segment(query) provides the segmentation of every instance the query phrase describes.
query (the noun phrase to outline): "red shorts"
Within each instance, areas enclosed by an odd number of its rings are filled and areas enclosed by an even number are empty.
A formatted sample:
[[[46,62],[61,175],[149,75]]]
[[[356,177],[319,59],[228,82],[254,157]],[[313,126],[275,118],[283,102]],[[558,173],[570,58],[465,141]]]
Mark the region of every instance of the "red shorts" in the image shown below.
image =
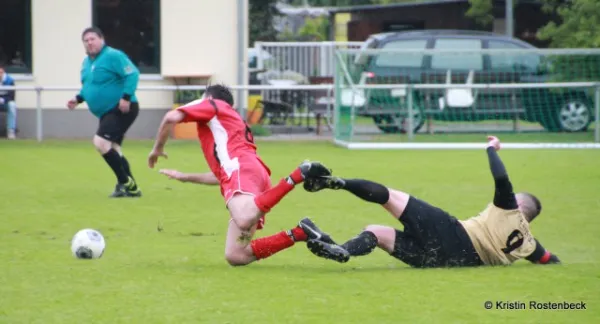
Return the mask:
[[[271,179],[268,171],[260,161],[255,159],[240,159],[239,163],[240,165],[239,169],[234,171],[229,178],[221,181],[220,185],[221,193],[227,204],[232,197],[236,194],[245,194],[253,196],[256,196],[271,188]],[[265,220],[264,216],[259,220],[257,229],[263,229]]]

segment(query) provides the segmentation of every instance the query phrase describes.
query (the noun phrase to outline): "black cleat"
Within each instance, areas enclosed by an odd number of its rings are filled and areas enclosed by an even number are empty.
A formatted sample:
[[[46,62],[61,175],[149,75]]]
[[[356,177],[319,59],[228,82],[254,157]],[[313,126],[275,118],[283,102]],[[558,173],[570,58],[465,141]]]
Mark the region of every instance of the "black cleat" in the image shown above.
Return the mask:
[[[303,186],[306,191],[311,192],[316,192],[326,188],[335,190],[342,189],[345,185],[345,181],[341,178],[333,176],[323,176],[319,177],[310,178],[305,180]]]
[[[109,197],[113,198],[134,197],[141,197],[141,192],[134,181],[130,178],[129,182],[127,184],[123,184],[119,183],[115,186],[115,190],[114,191]]]
[[[330,176],[332,171],[319,162],[313,162],[306,160],[299,166],[302,175],[305,180],[308,179],[317,177]]]
[[[127,197],[141,197],[141,191],[137,185],[137,183],[130,176],[129,181],[126,185],[125,183],[125,188],[127,195]]]
[[[318,240],[308,240],[307,245],[308,249],[315,255],[323,258],[336,261],[340,263],[345,263],[349,261],[350,257],[349,252],[339,245],[331,244]]]
[[[317,227],[315,223],[308,218],[304,218],[299,222],[299,226],[306,234],[309,240],[320,240],[324,242],[332,244],[336,244],[329,234],[324,232]]]
[[[127,197],[127,192],[126,188],[124,184],[118,183],[115,187],[113,193],[108,197],[115,198]]]

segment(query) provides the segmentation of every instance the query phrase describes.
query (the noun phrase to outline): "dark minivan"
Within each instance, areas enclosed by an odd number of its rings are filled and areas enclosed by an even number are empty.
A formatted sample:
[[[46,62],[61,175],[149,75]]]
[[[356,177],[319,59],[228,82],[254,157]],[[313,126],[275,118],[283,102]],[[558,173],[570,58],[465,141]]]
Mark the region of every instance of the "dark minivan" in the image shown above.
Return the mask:
[[[456,30],[426,30],[375,34],[370,36],[361,49],[366,52],[352,55],[348,73],[355,83],[379,84],[438,84],[442,83],[461,84],[538,83],[552,82],[555,69],[550,68],[553,64],[567,69],[571,67],[561,64],[561,57],[554,63],[536,48],[520,40],[488,32]],[[593,101],[583,88],[539,88],[484,89],[464,88],[440,89],[417,89],[413,90],[413,131],[418,131],[427,119],[450,121],[519,120],[540,123],[546,130],[576,132],[586,130],[593,118]],[[407,93],[402,88],[394,89],[370,89],[363,92],[364,104],[357,108],[358,115],[372,117],[378,128],[387,133],[407,132]],[[385,52],[369,53],[368,49],[413,50],[410,52]],[[450,53],[454,50],[475,50],[471,53]],[[476,52],[486,49],[503,51],[486,52]]]

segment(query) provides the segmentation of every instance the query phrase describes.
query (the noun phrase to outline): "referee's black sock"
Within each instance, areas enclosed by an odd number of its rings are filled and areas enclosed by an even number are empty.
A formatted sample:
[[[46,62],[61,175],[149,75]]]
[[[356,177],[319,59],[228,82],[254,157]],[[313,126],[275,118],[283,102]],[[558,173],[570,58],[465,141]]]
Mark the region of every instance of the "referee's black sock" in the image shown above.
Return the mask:
[[[351,256],[361,256],[366,255],[372,252],[376,247],[378,242],[377,238],[374,233],[368,231],[364,231],[352,239],[342,245],[342,247],[348,251]]]
[[[123,166],[123,161],[121,157],[117,151],[111,148],[108,152],[102,155],[107,163],[111,168],[116,176],[119,183],[124,184],[129,181],[128,175]]]
[[[132,174],[130,168],[130,166],[127,159],[126,159],[124,155],[121,155],[122,163],[123,167],[125,171],[128,176],[135,180],[135,179]]]
[[[352,193],[358,197],[369,202],[380,204],[384,204],[388,202],[389,198],[389,190],[385,186],[371,181],[359,179],[344,179],[345,184],[342,188]]]

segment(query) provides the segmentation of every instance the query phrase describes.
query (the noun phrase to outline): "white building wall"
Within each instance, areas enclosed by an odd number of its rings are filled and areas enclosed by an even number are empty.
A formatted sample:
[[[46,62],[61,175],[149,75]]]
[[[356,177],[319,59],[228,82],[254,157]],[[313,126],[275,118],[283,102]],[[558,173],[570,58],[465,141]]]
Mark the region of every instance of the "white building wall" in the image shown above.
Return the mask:
[[[232,85],[237,84],[237,67],[246,65],[247,57],[237,58],[237,0],[161,0],[161,75],[143,75],[139,87],[174,84],[169,77],[176,76],[210,76],[215,81],[222,82]],[[32,56],[33,70],[32,75],[15,75],[18,85],[29,86],[80,86],[79,76],[80,66],[85,54],[80,38],[82,31],[92,23],[92,0],[32,0]],[[172,105],[173,93],[163,91],[137,91],[142,109],[167,108]],[[60,92],[43,92],[42,103],[45,109],[62,108],[76,91],[62,91]],[[36,93],[19,91],[17,95],[17,104],[20,109],[33,109],[36,105]]]

